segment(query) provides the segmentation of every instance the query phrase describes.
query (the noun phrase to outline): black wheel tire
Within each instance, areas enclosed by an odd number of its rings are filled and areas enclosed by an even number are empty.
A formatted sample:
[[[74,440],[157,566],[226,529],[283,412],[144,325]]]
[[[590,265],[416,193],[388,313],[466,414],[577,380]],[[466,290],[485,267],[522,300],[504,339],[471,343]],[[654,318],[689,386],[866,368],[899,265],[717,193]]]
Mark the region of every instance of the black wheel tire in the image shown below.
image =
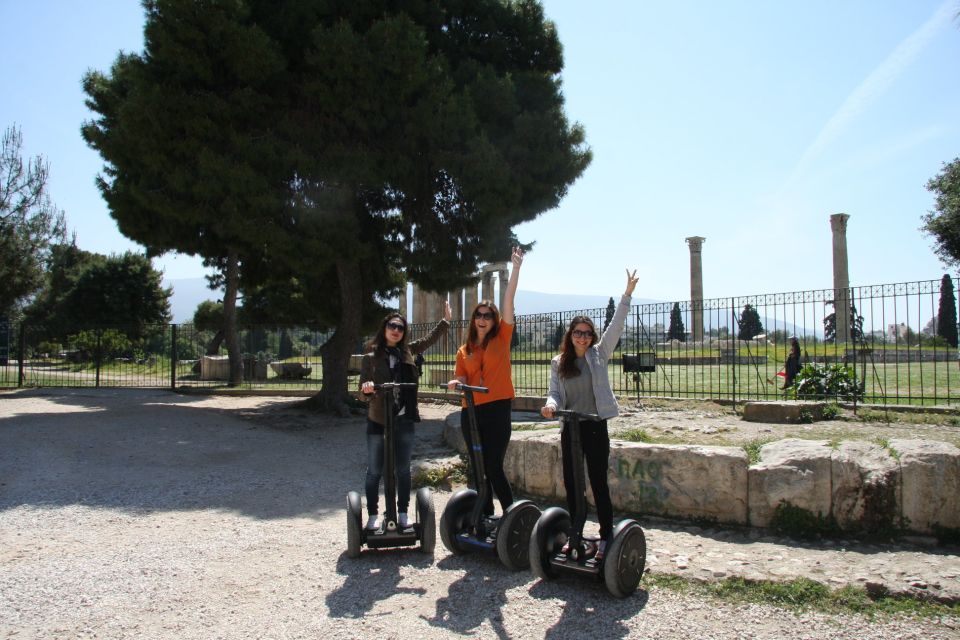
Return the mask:
[[[445,547],[453,554],[461,555],[466,553],[470,550],[460,545],[457,540],[458,534],[467,528],[475,503],[478,498],[477,492],[471,489],[463,489],[455,494],[447,503],[440,520],[440,536]]]
[[[543,580],[551,580],[558,577],[550,564],[550,559],[560,551],[567,538],[568,532],[572,524],[569,513],[565,509],[558,507],[551,507],[544,511],[534,525],[530,535],[528,556],[531,569],[535,576]]]
[[[604,581],[609,592],[616,597],[623,598],[630,596],[637,588],[644,572],[646,556],[646,544],[645,535],[639,523],[634,520],[623,520],[615,527],[611,541],[607,547],[604,559],[603,572]]]
[[[416,497],[416,505],[419,523],[421,527],[420,536],[420,551],[425,554],[433,555],[436,541],[436,528],[435,509],[432,492],[429,488],[424,487],[418,490]]]
[[[359,493],[352,491],[347,495],[347,556],[350,558],[356,558],[360,556],[362,541],[362,510],[361,499]]]
[[[528,568],[530,564],[530,558],[529,553],[531,532],[541,513],[540,509],[530,500],[520,500],[511,504],[503,515],[498,526],[496,542],[496,549],[499,559],[508,569],[515,571]]]

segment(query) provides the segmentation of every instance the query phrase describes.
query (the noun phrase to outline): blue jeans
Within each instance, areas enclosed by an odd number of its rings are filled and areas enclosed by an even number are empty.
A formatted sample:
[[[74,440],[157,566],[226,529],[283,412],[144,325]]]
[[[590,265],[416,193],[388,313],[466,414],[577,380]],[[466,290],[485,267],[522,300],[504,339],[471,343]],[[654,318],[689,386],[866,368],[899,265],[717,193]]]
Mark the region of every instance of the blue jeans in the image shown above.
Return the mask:
[[[414,441],[414,423],[408,419],[399,416],[394,421],[396,452],[395,466],[397,478],[397,505],[398,513],[406,513],[409,503],[411,488],[411,474],[410,470],[412,450]],[[367,424],[367,443],[368,463],[365,482],[365,489],[368,515],[378,515],[379,487],[384,470],[384,427],[368,419]]]

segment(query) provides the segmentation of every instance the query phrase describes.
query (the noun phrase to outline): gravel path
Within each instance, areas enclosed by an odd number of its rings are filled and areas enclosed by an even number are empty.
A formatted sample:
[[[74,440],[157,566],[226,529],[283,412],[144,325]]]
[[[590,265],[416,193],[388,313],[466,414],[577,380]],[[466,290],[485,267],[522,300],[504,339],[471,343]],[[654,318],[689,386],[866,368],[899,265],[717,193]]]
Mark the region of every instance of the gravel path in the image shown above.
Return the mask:
[[[882,618],[871,622],[857,615],[797,614],[770,606],[736,605],[655,588],[624,600],[613,600],[601,586],[578,581],[537,582],[528,573],[509,573],[492,558],[451,556],[439,543],[433,559],[414,551],[366,552],[356,561],[345,559],[344,495],[361,486],[364,463],[363,419],[322,419],[293,410],[291,399],[182,396],[151,390],[40,390],[0,394],[0,638],[444,638],[462,636],[493,638],[960,638],[958,619],[924,620]],[[418,455],[439,455],[440,409],[419,427]],[[450,494],[436,495],[438,514]]]

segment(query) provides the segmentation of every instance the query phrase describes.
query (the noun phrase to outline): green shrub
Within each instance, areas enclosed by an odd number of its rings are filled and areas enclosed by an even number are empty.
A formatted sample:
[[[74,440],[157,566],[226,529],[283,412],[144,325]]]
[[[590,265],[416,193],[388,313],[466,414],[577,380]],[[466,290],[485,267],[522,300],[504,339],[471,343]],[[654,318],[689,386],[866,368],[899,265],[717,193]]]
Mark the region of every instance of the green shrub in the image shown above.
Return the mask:
[[[816,538],[823,534],[837,532],[837,527],[831,516],[825,517],[821,514],[814,514],[810,511],[794,505],[788,501],[782,500],[776,507],[770,526],[779,533],[797,538],[808,539]]]
[[[854,368],[842,364],[824,365],[817,363],[807,363],[802,367],[795,380],[792,390],[792,394],[796,399],[815,400],[831,399],[851,401],[856,400],[862,400],[864,396],[864,384],[857,381]]]

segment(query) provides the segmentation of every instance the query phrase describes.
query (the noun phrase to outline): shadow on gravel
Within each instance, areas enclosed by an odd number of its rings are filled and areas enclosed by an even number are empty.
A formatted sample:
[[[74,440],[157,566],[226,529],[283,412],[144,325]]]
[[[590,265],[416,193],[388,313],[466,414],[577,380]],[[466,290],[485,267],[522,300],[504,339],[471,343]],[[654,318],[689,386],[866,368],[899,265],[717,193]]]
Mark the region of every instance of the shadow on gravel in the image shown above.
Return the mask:
[[[629,636],[630,630],[623,621],[631,618],[646,607],[649,599],[648,592],[641,589],[625,600],[612,597],[600,581],[561,579],[556,581],[537,581],[530,589],[529,594],[538,601],[559,600],[563,602],[561,618],[544,634],[545,639],[592,638],[623,638]]]
[[[6,396],[0,403],[0,511],[24,505],[51,506],[82,505],[140,512],[221,509],[263,519],[309,516],[332,509],[340,509],[351,483],[361,483],[366,454],[361,419],[336,419],[300,414],[302,420],[313,420],[310,430],[288,431],[241,419],[234,410],[215,406],[195,406],[208,398],[179,395],[160,390],[41,390]],[[18,404],[8,404],[6,398],[41,400],[38,410],[20,411]],[[285,403],[277,403],[277,414],[286,416]]]
[[[420,587],[412,588],[399,586],[401,580],[400,567],[407,566],[426,568],[433,563],[433,557],[422,553],[417,548],[393,549],[388,551],[364,550],[358,559],[348,559],[344,553],[339,557],[336,567],[338,574],[346,576],[344,583],[326,596],[326,604],[331,618],[361,618],[367,615],[377,603],[398,594],[424,595],[427,589]]]
[[[436,564],[443,570],[460,569],[465,571],[463,576],[449,585],[448,595],[436,601],[436,613],[432,618],[422,618],[432,626],[439,627],[463,635],[471,635],[483,622],[488,620],[497,637],[505,639],[510,637],[504,626],[502,608],[507,602],[506,591],[529,582],[532,576],[529,571],[510,572],[493,556],[483,557],[479,554],[470,554],[462,556],[448,556]]]

